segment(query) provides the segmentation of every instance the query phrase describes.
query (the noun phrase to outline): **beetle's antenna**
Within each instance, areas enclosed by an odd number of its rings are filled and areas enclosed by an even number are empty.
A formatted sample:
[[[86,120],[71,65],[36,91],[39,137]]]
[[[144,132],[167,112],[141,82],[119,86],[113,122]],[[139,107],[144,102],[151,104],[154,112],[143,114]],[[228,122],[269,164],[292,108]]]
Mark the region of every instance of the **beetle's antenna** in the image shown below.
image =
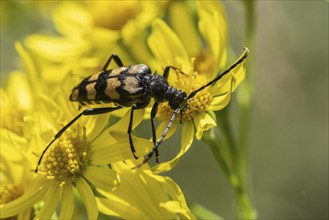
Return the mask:
[[[232,65],[226,70],[215,78],[209,82],[205,85],[202,86],[198,89],[190,93],[188,97],[185,99],[186,101],[192,98],[199,92],[209,86],[213,85],[215,83],[224,76],[232,70],[238,65],[246,59],[249,52],[249,49],[246,47],[245,47],[243,52],[239,59]]]

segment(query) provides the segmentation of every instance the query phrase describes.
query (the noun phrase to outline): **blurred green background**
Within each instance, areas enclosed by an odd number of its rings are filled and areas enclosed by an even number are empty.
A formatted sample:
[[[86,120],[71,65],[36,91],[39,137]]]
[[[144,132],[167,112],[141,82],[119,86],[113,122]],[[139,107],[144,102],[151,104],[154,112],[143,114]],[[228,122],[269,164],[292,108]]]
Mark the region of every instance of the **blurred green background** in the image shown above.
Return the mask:
[[[251,50],[249,62],[252,62],[252,76],[254,88],[250,129],[249,178],[251,197],[260,219],[328,219],[328,3],[324,1],[255,1],[255,25],[254,46]],[[168,173],[180,186],[188,200],[199,203],[222,217],[230,219],[234,218],[236,204],[233,192],[207,146],[201,142],[195,141],[190,150],[175,169]],[[23,39],[28,34],[51,27],[50,21],[38,19],[43,15],[32,5],[1,1],[1,85],[4,85],[6,74],[22,65],[14,49],[14,41]],[[230,32],[230,44],[238,54],[245,45],[245,14],[244,5],[239,1],[223,1],[227,13]],[[178,150],[169,148],[178,142],[173,138],[161,147],[161,155],[164,159]],[[230,108],[234,111],[234,100]]]

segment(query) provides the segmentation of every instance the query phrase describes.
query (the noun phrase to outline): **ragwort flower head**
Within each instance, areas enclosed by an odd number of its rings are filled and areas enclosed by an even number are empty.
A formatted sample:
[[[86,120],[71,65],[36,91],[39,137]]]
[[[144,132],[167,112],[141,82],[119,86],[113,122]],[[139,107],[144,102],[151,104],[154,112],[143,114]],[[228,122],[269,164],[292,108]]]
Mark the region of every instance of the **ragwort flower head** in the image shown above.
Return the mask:
[[[169,81],[172,86],[176,88],[184,91],[188,94],[206,84],[217,76],[224,67],[226,63],[227,30],[226,23],[221,6],[218,2],[205,2],[201,1],[196,3],[198,18],[199,18],[198,27],[193,26],[193,22],[191,16],[182,2],[172,3],[171,18],[172,29],[163,21],[158,19],[153,22],[152,28],[152,32],[148,39],[148,44],[157,61],[159,61],[157,69],[162,69],[167,65],[171,65],[179,68],[186,74],[172,73],[169,77]],[[175,165],[182,154],[188,149],[192,142],[195,134],[196,138],[200,140],[204,131],[216,126],[216,122],[212,117],[211,111],[217,111],[222,109],[228,105],[232,93],[245,76],[244,61],[235,68],[235,69],[225,76],[216,84],[198,92],[194,98],[188,102],[188,106],[182,113],[183,124],[181,150],[179,154],[169,163],[165,163],[158,165],[154,168],[157,172],[169,170]],[[174,112],[167,103],[162,103],[159,107],[158,116],[162,122],[157,131],[158,138],[167,125],[169,119]],[[169,136],[173,133],[179,123],[179,119],[173,124],[172,131],[167,135]],[[178,27],[186,27],[182,32]]]
[[[1,119],[0,123],[1,129],[5,129],[18,137],[23,137],[24,129],[24,117],[29,113],[33,111],[34,105],[32,93],[31,89],[26,76],[24,72],[18,71],[14,71],[9,74],[6,86],[6,88],[1,88],[0,91],[1,100],[0,104],[1,110]]]
[[[29,144],[28,140],[24,135],[24,134],[20,137],[16,135],[12,132],[6,129],[2,129],[0,135],[0,173],[1,177],[0,188],[0,206],[6,203],[13,201],[23,195],[26,190],[31,182],[32,179],[30,170],[28,170],[29,166],[29,160],[24,152],[29,148]],[[26,209],[22,209],[17,212],[13,218],[22,219],[26,219],[30,218],[32,212],[32,208],[30,207]],[[2,213],[0,212],[1,220],[2,218]]]
[[[96,219],[98,215],[97,205],[94,197],[94,193],[91,186],[108,191],[114,190],[119,185],[119,179],[116,172],[106,167],[96,166],[91,162],[94,158],[92,154],[92,140],[102,128],[105,120],[98,120],[98,123],[89,118],[83,120],[78,124],[69,129],[56,141],[53,144],[46,153],[39,167],[38,173],[33,175],[33,171],[42,150],[50,141],[54,135],[67,120],[71,120],[72,115],[70,107],[72,108],[62,95],[64,94],[59,94],[59,100],[56,102],[44,95],[39,96],[43,105],[39,105],[39,114],[35,114],[35,121],[40,123],[38,129],[40,135],[36,135],[30,145],[29,150],[25,152],[29,161],[28,165],[29,169],[27,176],[34,177],[24,189],[24,193],[16,199],[0,206],[1,218],[17,215],[22,210],[27,210],[39,202],[43,201],[42,207],[35,212],[37,218],[50,218],[55,212],[58,204],[61,204],[59,214],[59,218],[67,219],[72,217],[74,206],[74,199],[73,188],[76,187],[82,200],[85,205],[87,210],[88,218],[92,219]],[[80,125],[85,124],[85,126]]]
[[[0,105],[1,109],[0,114],[0,171],[1,178],[0,187],[0,205],[11,202],[12,201],[23,195],[31,182],[32,178],[29,168],[30,161],[26,153],[30,148],[33,138],[34,128],[29,126],[29,115],[33,113],[36,105],[36,101],[33,93],[33,89],[26,73],[21,71],[15,70],[10,73],[3,88],[0,88]],[[30,218],[32,211],[31,207],[19,210],[15,215],[15,218],[22,219]]]
[[[150,56],[147,52],[147,48],[141,48],[144,43],[148,28],[153,20],[163,14],[163,6],[166,2],[134,1],[83,1],[77,2],[69,1],[58,3],[52,14],[54,25],[60,36],[37,34],[30,35],[25,41],[25,45],[33,55],[35,61],[41,70],[41,77],[49,84],[59,83],[71,72],[78,73],[84,76],[98,70],[103,64],[111,52],[116,52],[128,63],[135,54],[141,59],[146,60]],[[121,47],[122,42],[130,51]],[[141,55],[140,51],[145,51]]]

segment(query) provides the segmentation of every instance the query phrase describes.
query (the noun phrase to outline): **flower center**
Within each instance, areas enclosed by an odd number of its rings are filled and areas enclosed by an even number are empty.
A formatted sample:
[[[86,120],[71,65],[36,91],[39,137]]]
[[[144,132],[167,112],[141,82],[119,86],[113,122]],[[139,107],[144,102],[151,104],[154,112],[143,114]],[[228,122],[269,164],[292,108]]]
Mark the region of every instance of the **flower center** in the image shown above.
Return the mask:
[[[201,74],[206,73],[212,73],[214,70],[214,60],[213,56],[212,56],[208,53],[204,51],[200,52],[193,62],[194,67],[195,71],[196,71]]]
[[[23,194],[23,190],[22,186],[21,186],[17,184],[10,184],[8,185],[7,185],[1,190],[0,195],[0,204],[4,204],[14,200],[21,196]]]
[[[76,176],[80,176],[83,172],[85,166],[87,165],[90,153],[90,143],[87,139],[86,134],[85,127],[81,128],[78,125],[76,132],[66,131],[64,135],[58,140],[60,141],[55,142],[53,147],[48,150],[48,153],[45,157],[41,167],[40,168],[41,173],[45,173],[48,179],[54,179],[62,183],[75,181],[74,180]]]
[[[188,106],[182,110],[182,120],[192,120],[195,115],[205,112],[210,104],[213,98],[211,93],[207,91],[209,89],[207,88],[202,90],[196,94],[193,98],[188,101]],[[177,89],[183,90],[188,94],[205,84],[206,80],[203,80],[201,76],[197,75],[191,75],[189,76],[185,76],[178,80],[174,86]],[[161,103],[158,113],[160,120],[164,120],[168,121],[172,115],[173,111],[170,106],[166,103]],[[181,119],[178,116],[176,119],[177,120]]]
[[[12,106],[14,108],[8,108],[0,109],[3,111],[1,115],[1,126],[6,129],[15,133],[20,136],[24,135],[23,134],[23,128],[24,122],[23,120],[25,113],[22,109],[16,108]]]

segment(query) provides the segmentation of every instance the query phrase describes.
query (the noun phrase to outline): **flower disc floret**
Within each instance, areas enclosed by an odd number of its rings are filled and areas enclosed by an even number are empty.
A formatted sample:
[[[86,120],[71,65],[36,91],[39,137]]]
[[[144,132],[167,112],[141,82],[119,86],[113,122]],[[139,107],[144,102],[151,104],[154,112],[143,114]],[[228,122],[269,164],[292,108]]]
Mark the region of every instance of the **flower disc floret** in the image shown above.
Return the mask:
[[[24,191],[22,186],[17,184],[9,184],[5,186],[4,186],[0,193],[0,204],[4,204],[14,200],[22,195]]]
[[[23,134],[23,127],[24,123],[23,119],[26,112],[21,109],[17,108],[2,108],[3,112],[2,114],[6,117],[1,117],[1,126],[6,129],[15,133],[20,136],[24,135]]]
[[[40,171],[44,172],[48,179],[54,179],[60,182],[70,182],[74,181],[76,176],[80,176],[83,172],[85,167],[88,163],[90,148],[90,143],[87,139],[86,134],[86,129],[83,127],[82,129],[78,127],[76,133],[68,132],[65,136],[60,138],[49,151],[41,167]]]
[[[185,109],[182,109],[182,120],[187,121],[192,120],[195,115],[206,112],[211,103],[213,95],[206,89],[199,92],[190,100],[188,100],[188,104]],[[188,94],[204,85],[203,80],[197,75],[191,75],[186,77],[182,78],[176,82],[175,87],[186,92]],[[172,115],[173,111],[167,103],[162,103],[158,111],[158,114],[161,120],[168,121]],[[175,120],[180,120],[179,118]]]

